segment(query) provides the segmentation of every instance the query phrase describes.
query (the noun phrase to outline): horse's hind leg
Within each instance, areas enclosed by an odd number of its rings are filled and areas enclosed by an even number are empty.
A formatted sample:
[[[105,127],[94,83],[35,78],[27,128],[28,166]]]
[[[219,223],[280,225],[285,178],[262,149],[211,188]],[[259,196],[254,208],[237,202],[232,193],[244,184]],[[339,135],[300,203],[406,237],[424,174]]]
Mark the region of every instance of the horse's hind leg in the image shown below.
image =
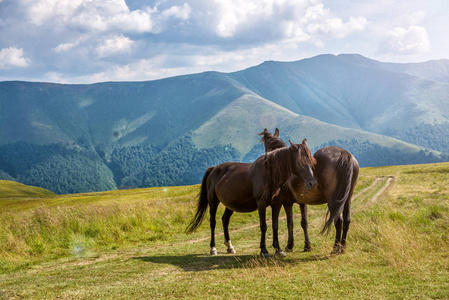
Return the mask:
[[[340,215],[335,222],[336,233],[335,242],[333,248],[333,250],[331,254],[338,254],[342,252],[342,242],[341,244],[342,238],[341,240],[342,232],[343,219]]]
[[[236,252],[233,246],[232,246],[229,234],[229,227],[230,219],[233,213],[233,211],[227,208],[226,208],[224,213],[222,217],[222,225],[223,223],[225,241],[224,243],[227,247],[227,253],[235,254]]]
[[[218,199],[213,199],[212,203],[210,203],[210,224],[211,234],[210,249],[211,247],[210,254],[213,255],[217,255],[218,253],[216,248],[215,247],[215,238],[214,234],[216,223],[216,215],[218,204]]]
[[[350,216],[350,210],[351,202],[349,198],[348,200],[345,204],[345,206],[343,212],[343,232],[341,242],[342,247],[341,252],[343,252],[344,253],[346,249],[346,238],[349,227],[351,221]]]
[[[301,226],[303,230],[304,234],[305,242],[304,248],[304,252],[310,252],[311,250],[311,244],[309,239],[308,230],[307,210],[307,205],[303,204],[298,204],[300,205],[301,215]]]

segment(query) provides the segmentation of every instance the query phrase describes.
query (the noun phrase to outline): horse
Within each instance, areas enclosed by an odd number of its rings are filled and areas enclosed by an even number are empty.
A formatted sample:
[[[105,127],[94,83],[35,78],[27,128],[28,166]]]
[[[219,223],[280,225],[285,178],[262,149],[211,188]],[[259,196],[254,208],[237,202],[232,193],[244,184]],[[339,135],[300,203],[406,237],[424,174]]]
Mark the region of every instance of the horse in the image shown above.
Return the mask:
[[[264,154],[252,163],[228,162],[207,169],[201,183],[200,192],[198,196],[196,213],[186,230],[187,234],[194,232],[203,220],[207,209],[209,206],[211,235],[210,246],[210,255],[217,255],[214,235],[216,223],[215,219],[218,205],[222,203],[226,208],[222,218],[225,240],[225,244],[228,248],[228,253],[236,253],[231,243],[228,228],[230,218],[234,212],[252,212],[258,209],[261,234],[260,247],[262,257],[270,257],[265,243],[267,230],[266,217],[266,207],[271,205],[272,211],[273,245],[277,254],[285,255],[284,251],[280,248],[278,238],[278,217],[282,204],[277,199],[276,194],[293,173],[305,189],[310,190],[316,186],[317,182],[313,174],[315,161],[307,145],[307,141],[303,140],[301,144],[290,143],[290,147],[284,147]]]
[[[307,210],[307,205],[319,205],[327,203],[328,209],[324,226],[321,233],[329,232],[331,224],[334,223],[336,230],[336,234],[332,255],[346,252],[346,240],[347,234],[351,220],[350,215],[351,198],[353,194],[357,182],[359,170],[359,165],[355,157],[349,152],[342,148],[334,146],[329,146],[317,150],[314,155],[316,162],[314,173],[318,183],[314,189],[307,189],[299,179],[294,174],[281,189],[278,196],[283,205],[287,217],[288,235],[288,243],[285,250],[290,253],[294,248],[293,227],[293,214],[292,207],[294,203],[299,203],[301,212],[301,225],[304,232],[305,243],[304,252],[311,251],[311,246],[308,233]],[[287,146],[279,137],[279,130],[277,127],[274,134],[269,133],[266,128],[260,135],[263,136],[261,140],[264,144],[267,153]]]

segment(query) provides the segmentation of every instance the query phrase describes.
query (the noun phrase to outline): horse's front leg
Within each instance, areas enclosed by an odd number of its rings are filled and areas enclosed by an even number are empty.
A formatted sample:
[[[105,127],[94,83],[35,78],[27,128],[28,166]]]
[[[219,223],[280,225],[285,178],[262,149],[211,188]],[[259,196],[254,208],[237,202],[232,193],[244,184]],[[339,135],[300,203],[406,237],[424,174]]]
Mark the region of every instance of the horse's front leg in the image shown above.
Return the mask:
[[[282,256],[286,256],[285,252],[280,248],[279,243],[278,235],[279,213],[281,208],[281,204],[280,202],[271,205],[272,211],[272,219],[273,239],[273,246],[276,250],[276,254]]]
[[[303,204],[298,204],[300,205],[301,215],[301,226],[303,230],[304,234],[305,241],[304,252],[310,252],[311,250],[311,245],[308,233],[308,229],[307,212],[307,205]]]
[[[264,203],[258,203],[258,209],[260,222],[261,238],[260,244],[261,254],[262,257],[267,258],[270,256],[266,247],[266,233],[267,229],[266,218],[266,204]]]
[[[287,219],[288,239],[288,243],[285,249],[286,252],[292,252],[294,247],[294,236],[293,227],[294,229],[293,220],[293,203],[283,203],[283,205],[286,215]]]

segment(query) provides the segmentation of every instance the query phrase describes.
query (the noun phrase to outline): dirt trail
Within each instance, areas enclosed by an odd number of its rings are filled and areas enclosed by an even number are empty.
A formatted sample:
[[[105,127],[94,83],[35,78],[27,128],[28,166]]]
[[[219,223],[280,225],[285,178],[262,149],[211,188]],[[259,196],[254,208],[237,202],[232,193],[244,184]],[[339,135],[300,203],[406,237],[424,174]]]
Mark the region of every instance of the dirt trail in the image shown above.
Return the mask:
[[[370,203],[374,203],[377,202],[378,199],[390,185],[393,180],[394,180],[394,176],[388,176],[388,180],[387,180],[385,185],[377,192],[373,198],[371,198]]]
[[[381,177],[377,177],[372,184],[352,197],[352,201],[353,201],[360,196],[364,194],[370,190],[375,186],[376,186],[378,182],[383,178]]]

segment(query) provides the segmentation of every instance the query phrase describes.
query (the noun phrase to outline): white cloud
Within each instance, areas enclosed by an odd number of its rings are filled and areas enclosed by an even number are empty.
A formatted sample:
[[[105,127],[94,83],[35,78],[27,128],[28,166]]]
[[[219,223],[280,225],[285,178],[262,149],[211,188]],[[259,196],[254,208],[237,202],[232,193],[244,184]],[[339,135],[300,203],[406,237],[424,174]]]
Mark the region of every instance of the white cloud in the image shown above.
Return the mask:
[[[264,6],[268,10],[269,8],[264,1],[249,1],[227,0],[216,0],[215,2],[217,6],[218,20],[216,27],[216,32],[218,36],[225,37],[231,37],[235,35],[239,26],[253,22],[255,18],[260,17],[262,18],[267,17],[267,13],[263,10]]]
[[[180,46],[180,49],[167,49],[166,53],[157,55],[151,58],[135,60],[134,62],[121,65],[117,64],[93,75],[83,76],[70,79],[82,83],[109,81],[128,81],[151,80],[186,74],[198,73],[211,70],[223,72],[231,72],[241,70],[262,63],[268,56],[275,60],[285,58],[292,60],[297,57],[298,51],[295,44],[284,43],[274,45],[270,44],[232,51],[225,51],[219,50],[214,47],[200,47],[192,48],[188,45]],[[285,51],[290,51],[293,53],[291,57],[285,55]],[[196,54],[182,54],[185,52],[190,52]],[[175,50],[180,50],[179,53]]]
[[[147,7],[146,11],[138,10],[130,12],[117,14],[110,17],[106,22],[107,26],[121,30],[127,32],[143,33],[148,32],[156,32],[153,17],[150,15],[155,11]]]
[[[96,32],[114,31],[132,33],[160,33],[166,25],[163,23],[175,19],[186,21],[189,17],[191,12],[191,7],[186,3],[178,6],[174,5],[165,10],[160,10],[156,7],[161,3],[156,3],[155,7],[146,6],[136,10],[130,11],[124,0],[23,0],[26,8],[28,17],[31,23],[36,26],[46,26],[51,28],[56,31],[64,30],[64,28],[74,28],[81,31]]]
[[[187,74],[188,72],[186,68],[180,67],[169,67],[165,66],[167,56],[163,55],[159,55],[151,59],[141,59],[129,64],[121,65],[116,65],[102,72],[99,72],[92,75],[79,77],[75,79],[78,82],[91,82],[118,81],[132,81],[156,79],[173,76],[181,74]]]
[[[417,24],[421,22],[425,19],[426,13],[424,11],[420,10],[412,14],[408,15],[408,20],[411,25]]]
[[[245,34],[250,38],[250,34],[257,32],[259,36],[264,36],[268,39],[274,37],[280,40],[285,38],[297,40],[299,42],[311,40],[319,40],[322,38],[342,38],[354,32],[363,30],[367,24],[367,20],[362,17],[351,17],[348,23],[333,15],[320,1],[316,0],[307,1],[303,0],[253,0],[249,1],[229,0],[216,0],[217,10],[216,34],[221,37],[226,38],[230,38]],[[263,32],[268,28],[272,32]]]
[[[416,0],[407,1],[293,0],[150,0],[15,0],[2,2],[0,12],[0,78],[27,78],[87,83],[91,80],[146,80],[210,70],[229,72],[252,66],[267,60],[295,60],[323,53],[358,53],[375,59],[406,62],[411,58],[421,60],[447,57],[448,44],[444,27],[449,15],[443,7],[429,9],[427,2]]]
[[[367,23],[366,19],[361,17],[357,18],[351,17],[349,22],[345,23],[339,18],[328,18],[324,19],[319,22],[314,22],[307,25],[307,31],[310,35],[318,38],[323,37],[332,38],[337,38],[341,39],[354,32],[358,31],[362,31],[365,27]]]
[[[23,50],[21,48],[9,47],[10,48],[5,48],[0,51],[0,69],[9,69],[12,67],[21,67],[23,68],[28,66],[29,64],[28,60],[24,56]]]
[[[135,32],[151,32],[153,29],[153,23],[151,14],[157,10],[147,7],[143,10],[138,10],[130,11],[124,0],[110,0],[106,1],[100,0],[24,0],[25,6],[30,22],[36,26],[44,26],[53,27],[55,31],[60,30],[64,30],[64,27],[69,28],[76,28],[83,31],[101,32],[109,30],[119,30]]]
[[[162,11],[161,15],[163,19],[176,18],[181,20],[185,20],[189,19],[191,12],[191,8],[189,4],[185,3],[181,6],[173,6],[163,11]]]
[[[355,32],[363,31],[368,23],[366,18],[362,17],[350,17],[348,22],[344,22],[341,18],[336,17],[327,9],[321,4],[314,6],[307,9],[304,20],[302,21],[305,25],[306,31],[317,44],[322,44],[322,39],[331,39],[333,38],[342,39]]]
[[[57,17],[62,18],[62,21],[67,21],[67,17],[70,17],[78,8],[82,4],[83,0],[23,0],[24,6],[27,10],[28,17],[31,23],[35,25],[39,26],[43,24],[53,17]]]
[[[62,43],[58,45],[59,46],[53,48],[54,51],[59,53],[62,52],[66,52],[78,46],[82,40],[81,38],[72,43]]]
[[[385,39],[381,43],[379,49],[379,54],[395,54],[406,55],[413,54],[430,52],[430,43],[427,31],[424,27],[418,26],[411,26],[407,28],[397,27],[387,33]]]
[[[57,72],[48,72],[45,76],[46,81],[54,83],[60,83],[65,84],[69,82],[67,80],[63,78],[63,75]]]
[[[131,52],[134,42],[127,37],[121,35],[119,36],[115,36],[102,40],[101,43],[96,50],[97,53],[99,57],[105,57],[117,54],[127,53]]]

